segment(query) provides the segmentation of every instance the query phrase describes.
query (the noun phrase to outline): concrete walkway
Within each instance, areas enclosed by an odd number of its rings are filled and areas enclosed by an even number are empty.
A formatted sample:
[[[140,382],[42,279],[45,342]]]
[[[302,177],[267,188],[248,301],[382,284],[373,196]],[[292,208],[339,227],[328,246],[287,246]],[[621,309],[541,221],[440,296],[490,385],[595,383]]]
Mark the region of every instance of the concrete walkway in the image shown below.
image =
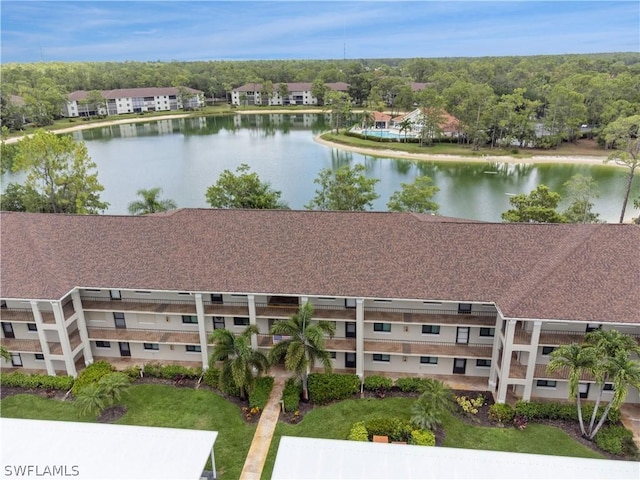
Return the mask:
[[[281,409],[280,402],[287,377],[282,375],[276,375],[274,379],[274,385],[268,401],[262,413],[242,471],[240,476],[240,480],[259,480],[261,476],[262,472],[270,446],[274,431],[278,421]]]
[[[621,421],[626,428],[633,432],[633,439],[640,450],[640,405],[634,404],[623,404],[620,409],[621,415]]]

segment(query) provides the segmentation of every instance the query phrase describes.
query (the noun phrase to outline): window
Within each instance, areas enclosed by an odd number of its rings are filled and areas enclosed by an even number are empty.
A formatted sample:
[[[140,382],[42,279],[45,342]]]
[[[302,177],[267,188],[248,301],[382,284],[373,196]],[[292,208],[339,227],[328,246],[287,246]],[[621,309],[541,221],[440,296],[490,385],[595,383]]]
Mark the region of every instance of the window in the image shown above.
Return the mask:
[[[476,362],[476,367],[490,367],[491,365],[491,360],[489,359],[477,359]]]
[[[552,380],[537,380],[536,382],[536,386],[539,387],[555,388],[557,384],[557,382]]]
[[[37,325],[34,323],[28,323],[27,325],[28,331],[37,331]]]
[[[103,348],[110,348],[111,346],[110,342],[108,341],[96,341],[96,347]]]
[[[116,329],[117,328],[126,328],[125,315],[123,312],[114,312],[113,315]]]
[[[182,315],[182,323],[185,324],[197,324],[198,322],[197,316],[195,315]]]
[[[441,305],[442,303],[443,302],[428,301],[424,301],[423,304],[428,305]]]
[[[188,292],[178,292],[178,295],[181,295],[186,296],[191,294]]]
[[[40,353],[36,353],[35,355],[35,359],[38,360],[42,360],[40,361],[44,360],[44,354]]]
[[[0,301],[0,308],[5,309],[7,308],[7,304],[5,300],[1,300],[3,301]]]
[[[545,346],[546,347],[542,347],[542,355],[550,355],[555,349],[555,347]]]
[[[234,317],[234,326],[247,326],[251,323],[250,322],[249,318],[245,317]]]
[[[133,293],[140,295],[149,295],[152,293],[149,291],[136,291]]]
[[[391,332],[391,324],[389,323],[374,323],[374,332]]]
[[[144,349],[147,350],[153,350],[158,351],[159,349],[159,344],[155,343],[144,343]]]
[[[225,317],[215,316],[213,318],[213,326],[214,330],[219,329],[224,329],[225,327]]]
[[[422,325],[422,334],[427,334],[438,335],[440,332],[440,326],[436,325]]]
[[[606,391],[614,391],[614,385],[611,383],[605,383],[604,386],[603,390]]]
[[[469,303],[459,303],[458,306],[458,313],[461,314],[470,314],[472,309],[472,305]]]
[[[19,367],[23,366],[20,353],[11,353],[11,358],[12,366],[17,367]]]
[[[345,301],[345,308],[351,308],[355,309],[356,307],[356,299],[354,298],[346,298]]]
[[[390,303],[391,301],[392,300],[384,299],[374,299],[374,302],[377,303]]]
[[[388,354],[373,354],[373,361],[378,362],[390,362],[390,355]]]
[[[336,359],[336,352],[334,351],[330,351],[328,352],[329,354],[331,359]]]
[[[345,355],[345,367],[348,368],[356,368],[356,354],[352,352],[346,352]]]
[[[348,338],[356,338],[356,323],[354,322],[346,322],[345,329],[345,337]]]
[[[482,337],[494,337],[495,333],[495,328],[480,328],[480,331],[479,336]]]
[[[211,303],[220,304],[224,303],[223,302],[223,298],[222,294],[212,293],[211,296]]]
[[[201,352],[201,346],[197,345],[186,345],[185,348],[186,348],[186,352]]]
[[[438,363],[438,357],[428,356],[421,356],[420,359],[420,363],[422,364],[437,365]]]
[[[586,327],[586,333],[597,330],[601,329],[602,325],[600,324],[588,323]]]

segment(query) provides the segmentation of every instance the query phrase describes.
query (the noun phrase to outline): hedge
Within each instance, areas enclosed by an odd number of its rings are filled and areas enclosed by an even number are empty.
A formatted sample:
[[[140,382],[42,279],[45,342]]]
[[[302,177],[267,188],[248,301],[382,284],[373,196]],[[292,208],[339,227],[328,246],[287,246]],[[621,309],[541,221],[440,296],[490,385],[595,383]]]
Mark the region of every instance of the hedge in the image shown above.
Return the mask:
[[[27,374],[20,372],[14,372],[12,373],[0,373],[0,385],[7,387],[38,388],[60,390],[67,390],[71,389],[75,379],[71,376],[52,376],[41,374]]]
[[[405,393],[421,393],[424,389],[426,383],[431,380],[428,378],[406,377],[398,378],[395,383],[395,386]]]
[[[409,437],[408,443],[412,445],[429,446],[435,446],[436,441],[434,433],[429,430],[412,430]]]
[[[514,409],[508,404],[504,403],[497,403],[492,405],[489,410],[488,415],[491,420],[499,423],[510,422],[513,420],[515,413]]]
[[[407,442],[408,441],[412,431],[415,429],[410,422],[404,421],[397,418],[375,418],[364,422],[364,424],[369,436],[370,441],[374,435],[387,436],[391,441],[400,442]]]
[[[294,412],[298,410],[298,408],[302,391],[302,386],[301,382],[297,379],[292,377],[286,381],[282,397],[284,404],[284,408],[285,412]]]
[[[105,361],[97,361],[87,367],[79,374],[74,383],[72,389],[72,394],[77,395],[82,388],[93,383],[96,383],[104,376],[115,371],[115,367]]]
[[[360,391],[360,380],[358,376],[354,374],[316,373],[311,373],[308,378],[308,387],[310,400],[314,403],[319,404],[325,404],[332,401],[343,400],[351,397]]]
[[[249,395],[249,404],[250,408],[257,407],[261,410],[263,410],[267,403],[274,384],[274,378],[269,376],[265,377],[260,377],[255,380],[255,383]]]
[[[393,381],[389,378],[378,375],[373,375],[365,378],[364,384],[363,386],[364,390],[378,392],[385,392],[391,390],[393,385]]]
[[[170,379],[174,380],[180,378],[184,378],[195,379],[199,378],[202,373],[202,369],[200,367],[196,368],[187,367],[179,365],[162,365],[156,362],[145,364],[143,368],[143,374],[146,376],[158,378]]]
[[[205,385],[218,390],[219,384],[220,370],[216,368],[210,368],[205,371],[202,381]]]
[[[577,405],[571,403],[545,402],[534,402],[516,401],[515,413],[524,416],[530,421],[537,421],[547,419],[557,419],[578,421]],[[594,404],[587,403],[582,406],[582,411],[583,419],[589,419],[593,411]],[[619,410],[610,409],[608,416],[608,421],[612,423],[617,423],[620,419],[620,414]],[[605,406],[599,406],[598,418],[604,413]]]
[[[624,427],[615,425],[617,426],[604,426],[596,435],[594,439],[598,447],[607,452],[617,455],[622,455],[634,457],[638,454],[638,449],[633,440],[633,433]]]
[[[356,422],[352,427],[349,434],[347,438],[348,440],[357,441],[362,441],[366,442],[369,441],[368,432],[363,422]]]

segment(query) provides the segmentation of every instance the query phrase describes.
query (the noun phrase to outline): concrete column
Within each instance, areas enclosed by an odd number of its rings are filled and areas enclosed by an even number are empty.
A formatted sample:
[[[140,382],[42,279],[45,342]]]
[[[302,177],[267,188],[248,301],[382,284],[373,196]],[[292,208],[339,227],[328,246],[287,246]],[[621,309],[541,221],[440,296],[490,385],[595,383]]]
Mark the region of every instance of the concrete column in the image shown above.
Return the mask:
[[[42,352],[44,356],[45,365],[47,370],[47,375],[55,376],[56,374],[55,370],[52,363],[50,355],[50,350],[47,341],[45,332],[43,327],[44,323],[36,301],[31,301],[30,303],[33,314],[37,327],[37,332],[41,346]]]
[[[248,305],[250,325],[253,325],[257,327],[257,322],[255,302],[255,296],[251,294],[247,295],[248,301]],[[256,350],[258,347],[257,335],[251,335],[251,345],[253,350]]]
[[[505,339],[501,369],[501,379],[498,391],[498,395],[496,401],[503,404],[506,400],[511,359],[513,351],[513,342],[516,323],[518,321],[511,319],[513,320],[508,320],[504,337]]]
[[[537,353],[542,322],[539,320],[535,320],[532,334],[529,355],[529,360],[527,366],[526,377],[526,381],[523,394],[523,401],[530,401],[533,385],[533,381],[537,359]]]
[[[356,374],[360,377],[361,381],[364,381],[364,299],[358,298],[356,301]]]
[[[83,345],[83,355],[85,360],[85,364],[89,365],[93,363],[93,357],[85,317],[80,296],[78,291],[74,291],[71,295],[74,308],[77,315],[77,322],[79,334]]]
[[[51,304],[56,322],[59,339],[61,344],[64,361],[66,366],[67,374],[76,377],[77,373],[73,359],[73,355],[68,332],[65,322],[64,315],[60,301],[53,301]]]
[[[493,344],[492,351],[492,355],[490,373],[488,381],[488,387],[490,391],[494,393],[494,397],[497,393],[496,390],[496,383],[498,372],[497,372],[500,367],[498,364],[500,346],[502,343],[500,332],[500,328],[502,323],[502,316],[497,313],[494,327],[495,331]]]
[[[208,337],[206,332],[206,328],[204,310],[204,306],[201,292],[194,295],[195,299],[195,303],[198,325],[199,337],[201,352],[202,368],[204,370],[208,369]]]

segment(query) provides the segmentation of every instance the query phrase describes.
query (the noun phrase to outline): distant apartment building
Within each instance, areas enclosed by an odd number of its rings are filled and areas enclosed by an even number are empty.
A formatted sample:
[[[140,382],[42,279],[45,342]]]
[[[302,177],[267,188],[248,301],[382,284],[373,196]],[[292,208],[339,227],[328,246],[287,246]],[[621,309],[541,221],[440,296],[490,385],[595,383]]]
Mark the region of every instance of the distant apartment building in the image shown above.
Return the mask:
[[[312,95],[312,83],[298,82],[300,83],[274,83],[272,92],[267,92],[263,90],[263,84],[259,83],[249,83],[236,88],[231,91],[231,103],[238,106],[261,105],[277,105],[281,106],[294,105],[318,105],[318,99]],[[340,82],[324,84],[329,89],[335,91],[347,92],[349,87],[348,83]],[[287,86],[286,94],[282,95],[284,91],[281,87],[282,84]]]
[[[640,256],[625,254],[640,243],[640,228],[633,225],[495,224],[408,213],[182,209],[148,216],[66,215],[2,212],[1,217],[0,315],[3,342],[13,358],[1,368],[74,375],[93,361],[106,360],[120,368],[152,362],[207,367],[213,330],[224,328],[239,334],[250,324],[259,327],[252,344],[266,353],[281,338],[269,332],[275,321],[289,318],[304,302],[314,305],[313,319],[334,322],[336,335],[325,340],[336,371],[370,375],[434,377],[449,381],[457,376],[491,391],[496,399],[567,399],[567,370],[546,371],[551,352],[560,345],[581,342],[588,331],[615,329],[640,339],[640,312],[637,301],[640,290]],[[580,382],[580,396],[593,401],[597,394],[594,378],[586,376]],[[631,389],[626,402],[640,403],[637,390]],[[607,400],[612,393],[610,384],[604,394]]]
[[[129,113],[137,113],[157,111],[166,111],[183,109],[196,109],[204,106],[203,92],[187,87],[180,88],[174,87],[150,87],[148,88],[137,88],[109,90],[100,92],[104,100],[104,104],[96,110],[96,106],[86,103],[89,92],[83,90],[72,92],[63,106],[63,117],[80,117],[92,115],[117,115]]]

